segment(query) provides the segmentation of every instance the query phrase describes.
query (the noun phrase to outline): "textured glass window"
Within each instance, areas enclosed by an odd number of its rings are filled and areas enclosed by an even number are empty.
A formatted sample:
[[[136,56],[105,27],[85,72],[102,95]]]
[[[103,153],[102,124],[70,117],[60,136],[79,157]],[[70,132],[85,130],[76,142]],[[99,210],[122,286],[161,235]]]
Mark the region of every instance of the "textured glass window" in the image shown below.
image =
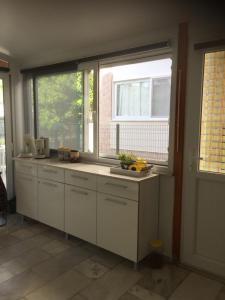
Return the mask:
[[[204,74],[203,84],[202,107],[201,127],[200,148],[200,163],[199,167],[200,171],[204,171],[221,173],[225,173],[225,51],[217,51],[205,54]]]

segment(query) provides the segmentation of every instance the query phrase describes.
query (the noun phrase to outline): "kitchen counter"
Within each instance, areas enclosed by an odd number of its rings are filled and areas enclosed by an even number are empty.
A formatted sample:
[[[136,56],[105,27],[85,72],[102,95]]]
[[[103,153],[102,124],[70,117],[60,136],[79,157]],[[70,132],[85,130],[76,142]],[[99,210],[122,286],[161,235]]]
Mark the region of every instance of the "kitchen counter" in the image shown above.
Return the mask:
[[[35,165],[49,166],[71,170],[93,174],[101,176],[108,176],[114,178],[118,178],[123,179],[128,181],[141,182],[153,177],[159,176],[158,174],[154,174],[150,173],[149,175],[142,177],[134,177],[115,174],[110,173],[110,166],[101,165],[96,163],[85,162],[73,163],[63,161],[59,161],[59,160],[55,158],[47,159],[22,158],[15,157],[14,160],[28,163],[37,164]]]

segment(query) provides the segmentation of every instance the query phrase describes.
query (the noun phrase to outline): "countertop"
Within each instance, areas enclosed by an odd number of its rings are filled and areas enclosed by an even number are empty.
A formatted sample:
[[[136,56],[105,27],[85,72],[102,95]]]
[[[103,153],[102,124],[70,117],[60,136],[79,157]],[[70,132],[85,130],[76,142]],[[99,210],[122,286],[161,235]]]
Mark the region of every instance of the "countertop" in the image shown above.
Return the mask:
[[[43,166],[49,166],[61,168],[68,170],[72,170],[77,171],[84,172],[101,176],[108,176],[114,178],[118,178],[123,179],[128,181],[139,182],[146,180],[148,180],[153,177],[159,176],[158,174],[154,174],[150,173],[150,174],[144,177],[135,177],[119,175],[110,173],[110,167],[112,166],[107,166],[96,163],[84,162],[72,163],[63,161],[59,161],[59,160],[55,158],[45,159],[23,158],[15,157],[14,160],[23,162],[30,163]]]

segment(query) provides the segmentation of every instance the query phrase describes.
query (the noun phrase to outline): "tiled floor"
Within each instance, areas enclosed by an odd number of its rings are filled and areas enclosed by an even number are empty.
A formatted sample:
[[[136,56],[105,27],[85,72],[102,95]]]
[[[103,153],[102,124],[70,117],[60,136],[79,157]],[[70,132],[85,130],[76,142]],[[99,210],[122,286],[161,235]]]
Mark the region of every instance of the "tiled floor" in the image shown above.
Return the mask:
[[[171,264],[167,264],[160,270],[151,270],[146,263],[142,263],[138,271],[134,271],[132,263],[120,257],[75,238],[66,241],[63,233],[38,223],[26,221],[22,224],[19,215],[11,215],[7,227],[0,228],[0,300],[12,300],[16,299],[25,300],[147,300],[225,300],[225,286],[218,282],[188,271]]]

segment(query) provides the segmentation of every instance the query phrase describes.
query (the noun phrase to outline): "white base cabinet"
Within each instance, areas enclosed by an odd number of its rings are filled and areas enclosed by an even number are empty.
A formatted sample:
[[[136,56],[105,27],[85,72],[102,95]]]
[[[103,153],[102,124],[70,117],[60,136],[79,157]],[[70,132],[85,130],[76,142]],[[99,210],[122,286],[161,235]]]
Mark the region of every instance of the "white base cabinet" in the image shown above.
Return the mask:
[[[48,225],[60,230],[64,231],[64,184],[44,179],[38,179],[38,220]]]
[[[158,218],[158,195],[159,175],[152,175],[141,179],[124,177],[110,174],[109,167],[100,166],[88,164],[81,164],[69,165],[57,163],[48,163],[31,160],[28,164],[22,159],[16,159],[16,183],[17,211],[23,215],[30,217],[72,235],[99,246],[112,252],[122,256],[136,263],[143,259],[150,251],[150,241],[157,238]]]
[[[65,231],[70,234],[94,244],[96,244],[96,191],[93,191],[73,186],[66,185],[65,192]]]
[[[137,257],[138,229],[138,202],[101,193],[98,193],[97,216],[97,244],[102,247],[117,254],[127,258],[133,261],[137,261]]]
[[[25,216],[29,217],[33,219],[37,219],[37,178],[33,176],[28,175],[21,173],[17,173],[16,176],[16,187],[17,207],[17,212]]]

